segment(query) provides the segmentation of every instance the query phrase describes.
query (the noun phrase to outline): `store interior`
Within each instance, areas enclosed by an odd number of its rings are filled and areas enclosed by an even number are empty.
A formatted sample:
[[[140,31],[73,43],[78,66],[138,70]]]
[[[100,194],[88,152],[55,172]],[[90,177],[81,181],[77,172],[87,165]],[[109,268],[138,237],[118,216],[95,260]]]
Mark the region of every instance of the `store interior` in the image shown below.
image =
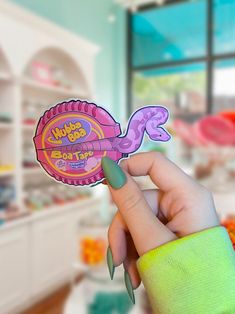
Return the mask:
[[[212,192],[221,223],[226,227],[235,248],[235,58],[235,0],[102,0],[98,1],[86,0],[55,1],[1,0],[0,5],[0,245],[0,314],[102,314],[115,313],[148,314],[152,313],[143,285],[135,291],[136,305],[132,304],[127,294],[123,278],[123,266],[117,268],[114,280],[110,280],[106,263],[107,233],[109,225],[117,209],[111,200],[107,186],[103,184],[91,186],[71,186],[56,181],[45,172],[37,161],[33,139],[38,121],[45,111],[60,102],[79,99],[94,103],[108,110],[125,132],[130,115],[138,109],[147,105],[164,105],[171,115],[165,127],[171,135],[171,141],[164,143],[150,141],[146,134],[140,152],[156,151],[165,155]],[[154,186],[148,177],[135,178],[142,190]]]

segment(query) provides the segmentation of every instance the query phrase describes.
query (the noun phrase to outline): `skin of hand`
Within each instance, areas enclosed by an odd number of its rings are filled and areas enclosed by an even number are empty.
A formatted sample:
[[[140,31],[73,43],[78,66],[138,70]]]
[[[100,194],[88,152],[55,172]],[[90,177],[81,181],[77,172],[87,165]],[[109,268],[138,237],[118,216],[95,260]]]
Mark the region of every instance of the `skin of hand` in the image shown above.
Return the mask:
[[[115,267],[123,264],[130,277],[133,289],[137,288],[141,281],[136,266],[137,259],[145,253],[166,243],[206,229],[218,226],[219,222],[211,193],[202,186],[187,175],[179,168],[160,153],[153,152],[136,154],[120,163],[120,169],[116,170],[121,173],[125,179],[121,187],[113,187],[108,177],[106,167],[103,168],[108,185],[112,198],[118,209],[116,214],[113,219],[108,231],[109,246],[112,253],[113,262]],[[139,187],[133,178],[136,176],[150,176],[157,189],[141,191]],[[119,167],[117,164],[113,167]]]

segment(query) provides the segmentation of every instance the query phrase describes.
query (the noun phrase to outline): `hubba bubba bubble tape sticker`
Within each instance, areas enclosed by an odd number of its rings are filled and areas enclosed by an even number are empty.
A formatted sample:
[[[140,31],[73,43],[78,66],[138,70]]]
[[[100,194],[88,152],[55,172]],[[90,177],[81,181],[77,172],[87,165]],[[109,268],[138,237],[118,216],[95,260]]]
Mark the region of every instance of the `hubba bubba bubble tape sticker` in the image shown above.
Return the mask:
[[[129,121],[126,133],[122,134],[120,126],[114,119],[105,109],[94,104],[83,101],[77,100],[58,104],[45,112],[38,123],[34,140],[38,161],[48,174],[57,180],[70,185],[92,185],[102,181],[104,177],[101,165],[101,161],[102,157],[107,156],[118,163],[120,159],[125,158],[138,150],[142,143],[145,131],[151,140],[164,142],[169,140],[170,136],[162,126],[168,120],[169,114],[166,108],[159,106],[146,106],[136,111],[131,117]]]

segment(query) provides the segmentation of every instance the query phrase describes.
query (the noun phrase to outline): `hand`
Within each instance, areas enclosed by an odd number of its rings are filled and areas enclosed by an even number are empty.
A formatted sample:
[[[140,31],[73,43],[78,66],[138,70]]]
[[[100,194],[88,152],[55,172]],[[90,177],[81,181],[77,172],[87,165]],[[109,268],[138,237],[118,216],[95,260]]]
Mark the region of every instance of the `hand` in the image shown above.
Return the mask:
[[[173,163],[159,153],[152,152],[137,154],[121,162],[120,167],[107,157],[103,158],[102,163],[103,168],[113,200],[119,209],[114,218],[110,226],[108,235],[110,248],[110,252],[114,266],[118,266],[123,263],[125,269],[129,275],[132,287],[137,288],[140,283],[140,279],[136,267],[136,261],[138,257],[155,248],[168,242],[211,227],[217,226],[219,222],[215,209],[213,199],[210,192],[187,175]],[[141,191],[132,176],[145,176],[149,175],[157,188],[153,190],[149,190]]]

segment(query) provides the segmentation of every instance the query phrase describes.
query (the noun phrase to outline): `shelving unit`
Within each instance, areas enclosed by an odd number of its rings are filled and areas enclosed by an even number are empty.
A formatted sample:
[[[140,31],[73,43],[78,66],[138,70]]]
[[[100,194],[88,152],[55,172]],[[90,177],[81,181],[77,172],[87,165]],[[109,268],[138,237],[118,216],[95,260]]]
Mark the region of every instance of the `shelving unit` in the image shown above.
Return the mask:
[[[10,122],[4,122],[6,123],[1,122],[0,125],[0,131],[8,131],[12,129],[13,128],[13,124]]]
[[[23,174],[26,175],[37,175],[44,174],[43,170],[39,167],[35,167],[37,166],[29,168],[24,168],[23,170]]]
[[[24,198],[26,194],[30,194],[30,188],[36,181],[43,187],[45,183],[54,186],[59,183],[48,177],[40,167],[30,167],[29,157],[31,154],[32,166],[37,166],[36,156],[32,139],[34,135],[38,119],[44,111],[59,102],[72,99],[90,99],[94,94],[94,58],[99,48],[85,40],[63,30],[53,24],[31,14],[13,4],[0,2],[0,22],[2,26],[0,31],[0,144],[2,148],[0,152],[0,184],[8,181],[14,190],[14,200],[21,213],[25,212]],[[40,75],[35,75],[35,62],[50,70],[51,80],[46,82],[40,79]],[[27,119],[27,115],[34,119],[30,123]],[[12,164],[12,171],[8,166]]]
[[[89,95],[85,93],[80,90],[66,89],[66,88],[51,86],[45,85],[32,79],[27,78],[23,78],[22,83],[22,84],[26,90],[35,90],[40,92],[45,93],[63,96],[63,97],[80,98],[89,98]]]
[[[98,48],[90,44],[54,27],[37,18],[34,27],[25,28],[25,19],[29,25],[32,21],[28,13],[14,6],[13,11],[19,18],[12,21],[11,16],[8,21],[6,16],[0,16],[0,20],[9,31],[7,35],[0,30],[0,115],[6,118],[6,122],[0,119],[0,145],[5,148],[0,152],[0,165],[14,165],[14,170],[0,172],[0,181],[12,175],[12,184],[15,191],[15,201],[20,210],[24,211],[24,198],[31,181],[42,180],[42,187],[45,181],[51,180],[52,185],[57,184],[45,174],[41,168],[37,166],[36,157],[32,139],[36,129],[37,121],[44,111],[59,102],[71,99],[90,99],[93,94],[93,60]],[[35,71],[35,64],[43,67],[39,72],[44,68],[48,69],[51,81],[43,81]],[[16,29],[28,49],[18,46],[18,53],[10,48],[14,43]],[[12,10],[12,6],[1,4],[1,11],[8,14]],[[41,24],[39,38],[35,38],[34,28]],[[31,159],[33,167],[29,167]]]
[[[23,131],[26,131],[35,132],[36,126],[37,125],[30,125],[24,124],[22,123],[21,127]]]
[[[16,140],[15,138],[14,117],[15,104],[14,99],[14,81],[11,68],[7,57],[4,52],[1,48],[1,42],[0,44],[0,144],[1,146],[0,155],[0,205],[2,208],[4,202],[10,202],[16,191],[15,168],[16,161],[14,152],[14,148]]]
[[[4,82],[8,82],[11,81],[11,75],[8,73],[4,72],[0,72],[0,81]]]
[[[11,176],[15,174],[15,170],[11,170],[7,171],[1,171],[0,174],[0,178],[5,178]]]
[[[97,206],[102,202],[92,194],[85,199],[78,198],[77,193],[83,194],[83,189],[76,189],[72,192],[72,187],[68,187],[69,191],[65,197],[61,199],[57,197],[51,202],[41,204],[37,209],[24,201],[26,197],[31,196],[33,189],[41,190],[46,197],[53,193],[64,194],[60,190],[61,184],[56,182],[43,171],[37,163],[32,139],[34,135],[37,122],[44,111],[59,102],[71,99],[94,99],[94,60],[99,48],[83,39],[76,36],[43,19],[32,14],[6,1],[0,1],[0,146],[0,183],[9,184],[14,188],[14,199],[19,211],[23,216],[0,226],[0,253],[1,267],[0,271],[1,283],[0,314],[6,314],[19,312],[23,309],[69,280],[71,272],[72,265],[76,258],[77,244],[77,226],[81,213]],[[53,79],[45,84],[42,79],[33,72],[35,61],[50,69]],[[36,167],[24,167],[30,164],[30,153]]]
[[[86,83],[82,81],[78,65],[74,62],[73,58],[63,51],[55,48],[46,48],[41,50],[31,57],[30,62],[24,67],[22,78],[19,79],[19,83],[22,97],[21,104],[21,112],[22,144],[22,164],[26,163],[35,161],[34,144],[33,146],[32,138],[35,132],[37,121],[44,111],[50,108],[52,104],[72,98],[76,98],[89,99],[89,90],[85,87]],[[63,73],[65,82],[69,81],[67,89],[61,84],[57,86],[50,84],[46,84],[32,77],[32,72],[34,61],[52,68],[56,68],[58,72]],[[22,193],[24,196],[28,189],[27,186],[31,186],[30,182],[35,180],[35,175],[41,183],[36,187],[37,192],[40,192],[40,184],[43,189],[45,182],[49,180],[47,176],[40,167],[35,166],[29,167],[22,166]],[[30,123],[30,125],[24,122],[28,119],[33,119],[34,124]],[[32,151],[32,160],[27,160],[28,157],[25,153],[26,151],[29,156]],[[59,184],[53,181],[52,185]],[[78,86],[77,90],[74,89]]]

